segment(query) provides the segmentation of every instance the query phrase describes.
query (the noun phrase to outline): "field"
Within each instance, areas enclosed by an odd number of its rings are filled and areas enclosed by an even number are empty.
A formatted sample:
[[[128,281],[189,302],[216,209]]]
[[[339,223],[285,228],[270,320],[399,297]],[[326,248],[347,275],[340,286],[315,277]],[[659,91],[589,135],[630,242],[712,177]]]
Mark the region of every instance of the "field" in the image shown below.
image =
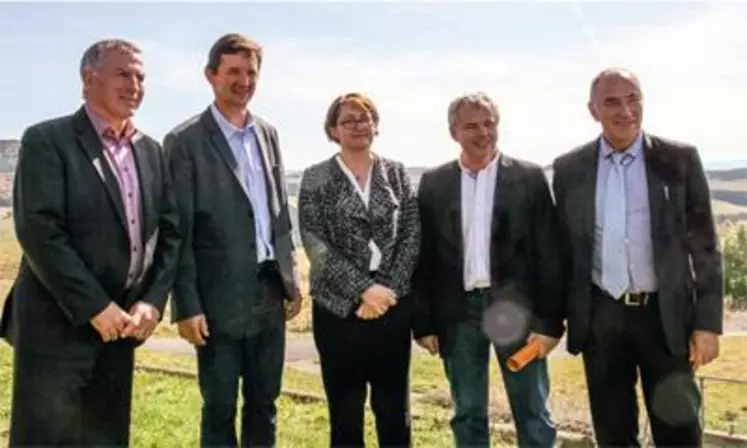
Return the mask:
[[[180,447],[197,445],[199,425],[200,398],[195,379],[149,370],[138,370],[134,394],[132,433],[134,446]],[[279,402],[279,446],[321,447],[328,445],[326,408],[323,401],[320,377],[314,373],[287,368],[284,375],[284,388],[287,392]],[[453,445],[449,425],[451,401],[442,367],[438,359],[420,354],[414,358],[411,373],[411,399],[413,410],[413,427],[416,446],[445,447]],[[551,358],[551,409],[561,432],[575,434],[577,446],[591,446],[588,439],[591,433],[585,383],[580,359],[562,356]],[[747,385],[727,384],[709,380],[705,387],[706,425],[709,430],[747,434]],[[698,373],[709,376],[745,379],[744,368],[747,363],[747,337],[723,338],[721,358]],[[493,361],[491,371],[491,419],[494,445],[512,445],[511,420],[499,373]],[[12,232],[12,219],[0,219],[0,304],[4,298],[17,269],[19,249]],[[6,441],[10,400],[12,351],[4,343],[0,343],[0,446]],[[140,348],[138,355],[138,365],[191,372],[195,371],[194,357],[152,353]],[[290,331],[302,333],[310,329],[308,297],[303,312],[291,325]],[[367,415],[367,441],[372,445],[375,439],[372,418],[369,411]],[[162,324],[158,330],[158,337],[174,337],[173,325]],[[305,258],[301,256],[302,270],[306,273]]]
[[[132,446],[176,447],[197,446],[200,402],[196,381],[192,378],[138,370],[134,391],[132,431]],[[326,406],[318,397],[323,392],[318,375],[287,369],[284,376],[284,395],[279,402],[279,447],[328,447]],[[453,445],[448,423],[451,414],[448,390],[440,363],[432,357],[416,357],[413,364],[411,397],[415,446],[446,447]],[[576,434],[574,446],[589,446],[589,423],[584,381],[579,360],[566,358],[552,360],[551,365],[552,390],[551,405],[554,417],[563,432],[572,431]],[[709,430],[733,431],[747,434],[747,386],[713,384],[706,387],[706,423]],[[499,375],[493,365],[491,381],[491,419],[494,445],[512,445],[509,414]],[[702,372],[711,375],[735,375],[747,362],[747,338],[730,338],[725,340],[721,359]],[[0,348],[0,442],[6,441],[11,383],[10,366],[13,353],[3,344]],[[156,355],[140,350],[137,363],[194,373],[195,365],[193,357]],[[370,410],[367,414],[367,442],[372,445],[375,439]]]

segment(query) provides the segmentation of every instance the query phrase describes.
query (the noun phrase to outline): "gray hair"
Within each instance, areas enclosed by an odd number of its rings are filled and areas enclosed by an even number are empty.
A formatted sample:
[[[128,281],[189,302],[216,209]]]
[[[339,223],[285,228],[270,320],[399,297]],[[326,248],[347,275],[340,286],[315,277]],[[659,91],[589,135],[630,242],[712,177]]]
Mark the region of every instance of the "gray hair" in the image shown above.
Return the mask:
[[[80,76],[83,77],[85,70],[100,68],[107,53],[113,50],[117,50],[126,53],[140,54],[141,50],[134,44],[123,39],[118,39],[105,39],[96,42],[86,49],[80,61]]]
[[[640,90],[640,82],[636,75],[631,71],[622,67],[610,67],[599,72],[592,80],[589,95],[590,101],[593,100],[600,83],[605,79],[615,77],[627,79],[632,83]]]
[[[453,100],[449,105],[448,110],[448,120],[450,130],[455,126],[459,110],[464,106],[481,107],[491,110],[497,119],[499,116],[499,110],[497,105],[485,92],[479,91],[462,95]]]

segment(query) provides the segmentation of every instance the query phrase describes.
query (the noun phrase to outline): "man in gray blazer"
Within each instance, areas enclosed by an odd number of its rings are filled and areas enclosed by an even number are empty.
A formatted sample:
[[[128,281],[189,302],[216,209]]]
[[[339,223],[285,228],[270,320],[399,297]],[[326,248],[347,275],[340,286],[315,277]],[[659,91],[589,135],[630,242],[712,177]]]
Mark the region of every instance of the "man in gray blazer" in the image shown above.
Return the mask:
[[[208,109],[178,126],[166,136],[164,145],[169,155],[177,194],[181,226],[185,238],[173,293],[174,317],[181,336],[197,347],[199,383],[203,398],[201,441],[202,446],[236,446],[235,414],[240,378],[244,402],[242,413],[241,445],[275,445],[276,400],[280,392],[284,357],[285,321],[299,313],[301,302],[300,281],[295,260],[284,171],[275,128],[246,108],[255,90],[262,60],[262,48],[246,37],[230,33],[220,38],[211,48],[205,74],[214,91],[215,99]]]
[[[144,68],[140,50],[130,42],[109,38],[91,45],[83,55],[80,69],[85,104],[73,114],[38,123],[26,129],[22,137],[13,195],[16,233],[23,253],[18,276],[5,304],[0,332],[15,348],[10,434],[10,446],[129,446],[129,434],[134,348],[149,337],[163,313],[174,275],[179,249],[176,205],[167,165],[158,143],[135,128],[132,117],[143,99]]]
[[[643,97],[637,76],[624,69],[603,70],[592,82],[588,106],[593,118],[601,124],[603,135],[555,159],[553,185],[560,225],[560,238],[567,281],[568,351],[583,354],[595,435],[599,446],[638,446],[638,408],[635,390],[639,372],[655,445],[659,446],[700,446],[702,430],[699,423],[700,393],[694,381],[693,368],[711,362],[718,354],[718,335],[722,332],[723,274],[721,253],[713,219],[707,179],[696,147],[642,132]]]

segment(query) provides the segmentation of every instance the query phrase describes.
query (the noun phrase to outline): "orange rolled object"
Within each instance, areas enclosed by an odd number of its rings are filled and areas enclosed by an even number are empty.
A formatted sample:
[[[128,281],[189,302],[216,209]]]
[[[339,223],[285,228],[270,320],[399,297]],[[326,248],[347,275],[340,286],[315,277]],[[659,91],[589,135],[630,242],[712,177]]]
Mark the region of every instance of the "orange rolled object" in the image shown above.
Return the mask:
[[[507,360],[507,365],[508,369],[513,372],[516,372],[520,370],[539,356],[540,347],[538,341],[533,341],[526,345]]]

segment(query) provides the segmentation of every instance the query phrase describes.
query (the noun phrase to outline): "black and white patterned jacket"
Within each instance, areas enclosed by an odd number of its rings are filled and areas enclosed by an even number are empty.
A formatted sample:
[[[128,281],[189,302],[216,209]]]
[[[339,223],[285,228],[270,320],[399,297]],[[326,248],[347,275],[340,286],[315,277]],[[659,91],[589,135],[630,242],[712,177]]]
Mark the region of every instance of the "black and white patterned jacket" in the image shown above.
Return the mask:
[[[310,263],[310,292],[313,299],[334,314],[344,317],[355,311],[361,302],[361,295],[370,286],[376,283],[392,288],[401,300],[410,294],[410,283],[420,250],[420,226],[416,193],[403,165],[374,154],[370,185],[370,196],[368,209],[334,157],[305,169],[301,180],[298,204],[299,212],[299,227],[304,248]],[[381,262],[373,277],[369,271],[371,252],[368,244],[372,238],[381,253]]]

